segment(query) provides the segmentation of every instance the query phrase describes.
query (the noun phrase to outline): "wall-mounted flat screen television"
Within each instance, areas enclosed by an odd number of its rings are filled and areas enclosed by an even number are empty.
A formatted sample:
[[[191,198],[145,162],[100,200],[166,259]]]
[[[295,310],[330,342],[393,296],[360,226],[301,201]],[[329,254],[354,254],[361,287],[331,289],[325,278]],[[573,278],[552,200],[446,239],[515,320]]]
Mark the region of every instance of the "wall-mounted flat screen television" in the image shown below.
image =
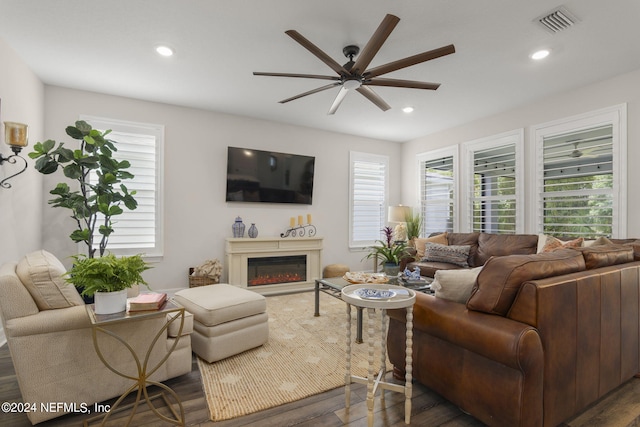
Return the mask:
[[[256,202],[279,203],[312,204],[315,157],[234,147],[228,147],[226,202]]]

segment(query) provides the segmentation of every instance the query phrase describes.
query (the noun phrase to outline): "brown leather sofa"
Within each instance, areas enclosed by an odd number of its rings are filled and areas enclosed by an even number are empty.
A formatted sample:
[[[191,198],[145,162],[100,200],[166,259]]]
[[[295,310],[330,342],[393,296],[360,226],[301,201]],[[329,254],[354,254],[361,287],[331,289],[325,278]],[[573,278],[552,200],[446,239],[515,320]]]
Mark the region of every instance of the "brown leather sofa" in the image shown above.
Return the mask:
[[[479,274],[467,303],[463,304],[425,294],[418,294],[414,309],[413,377],[487,425],[496,426],[555,426],[584,410],[587,406],[640,372],[640,262],[634,246],[611,245],[598,247],[561,250],[549,253],[491,257]],[[388,352],[397,378],[404,378],[405,348],[405,310],[389,310]],[[482,260],[482,251],[477,250],[475,256]]]
[[[502,256],[514,254],[535,254],[537,250],[538,239],[538,235],[519,234],[517,235],[484,233],[474,232],[476,233],[446,233],[446,239],[449,245],[454,245],[458,246],[469,245],[470,249],[468,259],[468,264],[470,268],[481,266],[492,256]],[[402,271],[407,266],[411,271],[417,266],[421,269],[421,276],[434,277],[435,271],[445,269],[457,269],[464,268],[450,263],[440,262],[435,262],[415,260],[416,250],[410,248],[408,256],[403,259],[400,266]]]

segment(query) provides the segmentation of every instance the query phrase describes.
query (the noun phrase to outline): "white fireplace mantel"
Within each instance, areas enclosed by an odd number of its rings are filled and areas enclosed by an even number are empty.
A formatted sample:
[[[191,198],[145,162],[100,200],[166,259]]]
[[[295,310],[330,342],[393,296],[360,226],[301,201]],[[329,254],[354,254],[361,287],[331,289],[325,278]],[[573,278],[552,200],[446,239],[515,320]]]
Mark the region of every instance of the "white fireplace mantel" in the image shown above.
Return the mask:
[[[226,252],[229,284],[240,287],[247,288],[264,295],[313,289],[316,279],[321,278],[323,237],[276,238],[257,237],[259,238],[226,238]],[[306,281],[299,282],[252,286],[248,286],[248,259],[253,258],[262,258],[278,256],[295,256],[298,255],[306,255]]]

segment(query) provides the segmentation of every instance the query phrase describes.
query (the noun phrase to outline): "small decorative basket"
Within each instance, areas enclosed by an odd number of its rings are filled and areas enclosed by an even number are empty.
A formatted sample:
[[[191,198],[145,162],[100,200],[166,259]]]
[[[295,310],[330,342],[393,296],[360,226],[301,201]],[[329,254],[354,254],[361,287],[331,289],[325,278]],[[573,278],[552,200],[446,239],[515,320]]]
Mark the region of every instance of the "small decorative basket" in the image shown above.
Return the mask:
[[[203,265],[196,267],[189,267],[189,288],[194,287],[205,286],[219,283],[222,267],[218,259],[206,261]]]
[[[218,281],[213,278],[206,276],[195,276],[191,273],[193,273],[194,267],[189,268],[189,286],[190,288],[194,287],[205,286],[218,283]]]

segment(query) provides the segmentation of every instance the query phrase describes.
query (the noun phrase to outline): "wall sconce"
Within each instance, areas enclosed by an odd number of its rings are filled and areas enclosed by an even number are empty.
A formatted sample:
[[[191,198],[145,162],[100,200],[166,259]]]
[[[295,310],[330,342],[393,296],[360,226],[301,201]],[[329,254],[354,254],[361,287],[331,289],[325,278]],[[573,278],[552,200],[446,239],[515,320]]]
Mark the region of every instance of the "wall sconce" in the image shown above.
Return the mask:
[[[0,153],[0,165],[4,164],[5,161],[12,164],[16,164],[18,157],[24,161],[24,167],[18,172],[3,179],[0,183],[0,187],[5,188],[11,188],[11,184],[6,181],[20,174],[26,170],[27,166],[27,160],[21,156],[19,154],[23,147],[27,146],[28,142],[28,126],[25,124],[13,122],[4,122],[5,130],[5,143],[10,146],[14,154],[7,157],[5,157]]]

